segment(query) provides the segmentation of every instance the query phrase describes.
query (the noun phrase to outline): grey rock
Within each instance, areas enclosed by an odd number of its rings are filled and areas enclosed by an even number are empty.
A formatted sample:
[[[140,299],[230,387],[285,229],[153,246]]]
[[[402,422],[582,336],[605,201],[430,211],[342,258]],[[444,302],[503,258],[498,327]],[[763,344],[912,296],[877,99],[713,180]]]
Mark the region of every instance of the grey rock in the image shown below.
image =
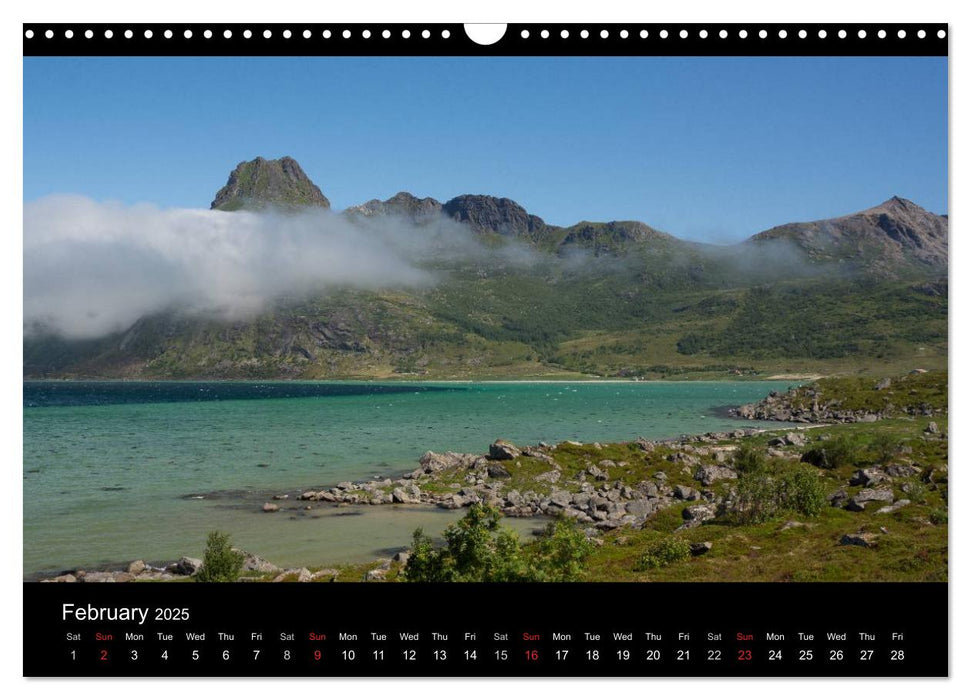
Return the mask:
[[[931,421],[925,428],[923,432],[931,435],[935,435],[940,433],[939,427],[935,421]]]
[[[113,572],[85,572],[84,576],[80,580],[84,583],[112,583],[116,582]]]
[[[881,469],[873,467],[874,468],[859,469],[852,475],[849,481],[850,485],[861,486],[873,486],[886,481],[888,477]]]
[[[694,556],[699,556],[709,552],[712,548],[712,543],[708,541],[701,542],[693,543],[689,544],[691,555]]]
[[[196,574],[201,568],[203,563],[201,559],[183,556],[177,561],[167,566],[166,569],[167,572],[183,576],[188,576]]]
[[[687,521],[699,523],[715,518],[715,510],[713,506],[705,504],[699,504],[685,507],[682,511],[682,518]]]
[[[888,476],[895,478],[907,478],[915,476],[921,472],[920,468],[911,465],[897,464],[885,466],[884,471]]]
[[[682,500],[691,501],[699,500],[701,497],[701,493],[696,489],[681,485],[676,485],[673,490],[673,493],[675,497]]]
[[[276,512],[280,510],[280,506],[274,503],[267,502],[262,505],[262,511],[265,513]]]
[[[496,460],[505,460],[517,458],[521,456],[521,450],[511,443],[500,438],[490,445],[489,450],[489,458]]]
[[[146,566],[144,560],[135,560],[128,565],[127,570],[128,573],[134,575],[138,575],[146,570]]]
[[[874,385],[874,390],[880,391],[885,390],[890,388],[892,381],[890,378],[883,378]]]
[[[510,472],[501,465],[494,463],[490,463],[487,469],[488,476],[491,478],[511,478]]]
[[[907,499],[901,499],[891,504],[893,505],[884,506],[878,509],[875,513],[881,514],[890,513],[910,505],[911,501]]]
[[[735,471],[727,467],[711,465],[702,465],[694,472],[694,478],[699,481],[705,486],[709,486],[716,481],[727,479],[736,479],[737,475]]]

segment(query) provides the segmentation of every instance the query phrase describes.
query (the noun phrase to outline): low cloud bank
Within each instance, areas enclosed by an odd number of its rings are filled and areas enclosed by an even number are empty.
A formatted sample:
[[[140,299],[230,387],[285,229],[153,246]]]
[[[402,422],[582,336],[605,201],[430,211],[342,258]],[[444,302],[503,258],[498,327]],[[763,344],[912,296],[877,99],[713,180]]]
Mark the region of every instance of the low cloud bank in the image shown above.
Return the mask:
[[[434,284],[436,277],[426,264],[436,260],[483,255],[485,251],[465,227],[444,221],[422,226],[391,218],[355,221],[339,214],[321,211],[297,214],[236,212],[184,209],[160,209],[151,205],[127,206],[115,203],[101,203],[79,196],[52,196],[24,205],[24,315],[26,332],[56,332],[72,338],[90,338],[125,329],[143,315],[173,308],[231,318],[258,313],[269,301],[284,295],[304,295],[340,286],[366,289],[411,288]]]

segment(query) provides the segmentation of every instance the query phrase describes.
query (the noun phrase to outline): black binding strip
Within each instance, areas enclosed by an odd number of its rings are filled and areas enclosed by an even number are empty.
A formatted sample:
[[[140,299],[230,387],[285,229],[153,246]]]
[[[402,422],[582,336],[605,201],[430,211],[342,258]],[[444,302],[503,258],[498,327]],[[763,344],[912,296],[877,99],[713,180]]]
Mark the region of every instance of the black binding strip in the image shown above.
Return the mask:
[[[23,24],[23,56],[532,56],[947,56],[949,31],[945,24],[509,24],[501,40],[485,47],[470,39],[461,24],[286,24],[61,24]]]

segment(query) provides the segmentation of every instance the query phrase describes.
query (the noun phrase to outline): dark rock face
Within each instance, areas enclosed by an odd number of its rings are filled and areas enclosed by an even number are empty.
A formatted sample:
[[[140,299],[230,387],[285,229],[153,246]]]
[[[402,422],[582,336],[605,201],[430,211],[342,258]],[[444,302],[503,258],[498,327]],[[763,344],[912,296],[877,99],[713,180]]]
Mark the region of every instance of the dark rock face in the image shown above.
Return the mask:
[[[211,208],[229,211],[244,209],[249,210],[258,210],[273,206],[284,209],[294,209],[308,207],[330,208],[330,202],[304,172],[294,158],[284,157],[274,161],[258,157],[251,161],[238,164],[231,174],[226,185],[219,191],[211,204]]]
[[[854,268],[891,276],[908,267],[917,267],[946,274],[948,261],[948,217],[931,213],[910,201],[896,196],[875,207],[842,217],[805,223],[792,223],[770,229],[754,236],[748,243],[756,245],[775,240],[791,241],[815,260],[850,264]]]
[[[546,232],[549,228],[541,218],[530,214],[521,206],[512,200],[484,195],[460,195],[442,205],[442,212],[455,220],[468,224],[477,232],[490,231],[504,236],[534,239]]]

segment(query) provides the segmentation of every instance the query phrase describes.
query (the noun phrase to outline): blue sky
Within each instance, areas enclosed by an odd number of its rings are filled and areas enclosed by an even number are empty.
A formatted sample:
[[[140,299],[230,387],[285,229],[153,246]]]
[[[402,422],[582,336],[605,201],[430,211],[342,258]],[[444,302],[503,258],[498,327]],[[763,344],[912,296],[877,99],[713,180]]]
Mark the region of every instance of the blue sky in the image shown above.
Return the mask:
[[[638,219],[686,239],[734,241],[774,225],[850,213],[900,194],[937,213],[947,213],[947,66],[944,58],[496,58],[285,58],[128,58],[94,59],[24,58],[24,199],[28,201],[54,193],[81,194],[100,201],[151,202],[163,207],[206,207],[237,162],[255,157],[294,156],[338,209],[405,190],[443,200],[465,192],[508,196],[553,224],[568,225],[580,220]]]

